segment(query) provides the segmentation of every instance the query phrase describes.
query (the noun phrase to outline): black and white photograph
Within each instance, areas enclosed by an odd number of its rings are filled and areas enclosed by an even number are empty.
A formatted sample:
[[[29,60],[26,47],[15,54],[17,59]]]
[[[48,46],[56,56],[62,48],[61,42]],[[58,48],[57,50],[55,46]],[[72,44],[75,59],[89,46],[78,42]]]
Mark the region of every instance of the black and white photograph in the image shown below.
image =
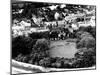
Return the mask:
[[[83,70],[95,70],[96,68],[96,6],[94,5],[71,4],[66,3],[62,3],[42,2],[30,1],[18,0],[11,0],[11,25],[11,74],[30,74],[43,73],[72,71]]]

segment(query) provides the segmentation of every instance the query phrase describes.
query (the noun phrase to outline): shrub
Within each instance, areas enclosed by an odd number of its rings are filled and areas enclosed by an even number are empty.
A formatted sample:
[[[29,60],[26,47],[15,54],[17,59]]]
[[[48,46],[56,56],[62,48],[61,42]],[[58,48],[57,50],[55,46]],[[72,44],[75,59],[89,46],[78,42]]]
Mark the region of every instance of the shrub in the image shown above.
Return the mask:
[[[46,67],[50,67],[51,63],[49,56],[48,58],[41,59],[39,62],[39,65],[42,66]]]
[[[74,63],[72,63],[72,68],[84,68],[85,67],[84,63],[82,59],[78,59],[78,57]]]
[[[21,62],[26,62],[26,64],[29,60],[28,55],[25,56],[21,54],[20,54],[14,59]]]
[[[29,63],[32,64],[33,64],[41,59],[40,56],[41,55],[35,52],[35,53],[32,52],[29,56],[30,58]]]
[[[55,60],[55,62],[51,62],[51,66],[57,68],[63,68],[67,67],[68,68],[68,66],[66,66],[64,62],[67,60],[64,58],[56,57]],[[53,57],[53,59],[54,59],[54,58]],[[51,60],[52,60],[52,59],[51,58]]]
[[[66,68],[71,68],[71,63],[70,65],[69,59],[65,59],[64,62],[63,66],[61,67]]]
[[[62,64],[61,66],[61,62],[54,62],[56,63],[52,63],[51,66],[55,68],[61,68]]]

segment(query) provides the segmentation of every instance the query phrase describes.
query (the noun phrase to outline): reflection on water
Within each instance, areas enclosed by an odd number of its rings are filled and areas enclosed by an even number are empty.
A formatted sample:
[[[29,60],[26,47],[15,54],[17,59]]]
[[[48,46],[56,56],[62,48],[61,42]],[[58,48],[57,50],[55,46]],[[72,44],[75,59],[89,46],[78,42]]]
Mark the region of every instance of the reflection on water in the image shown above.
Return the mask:
[[[51,43],[50,56],[53,57],[62,57],[69,58],[73,58],[76,51],[77,51],[76,46],[77,45],[73,42],[67,42],[63,40],[64,41],[60,40],[62,41],[52,41]]]

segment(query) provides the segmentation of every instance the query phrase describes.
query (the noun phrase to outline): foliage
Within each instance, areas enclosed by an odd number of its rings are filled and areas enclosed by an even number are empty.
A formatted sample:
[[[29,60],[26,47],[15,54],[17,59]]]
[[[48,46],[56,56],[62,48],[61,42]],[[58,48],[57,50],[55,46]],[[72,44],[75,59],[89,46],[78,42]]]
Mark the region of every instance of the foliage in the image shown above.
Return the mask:
[[[88,49],[84,48],[82,49],[81,49],[78,51],[77,52],[75,55],[75,57],[76,57],[78,61],[77,60],[75,64],[74,62],[74,65],[77,64],[77,67],[88,67],[92,66],[96,64],[96,58],[95,60],[96,55],[94,50],[96,49],[90,48]]]
[[[28,35],[33,39],[39,39],[43,38],[48,39],[49,37],[49,32],[37,32],[39,33],[35,32],[37,33],[34,32]]]
[[[19,53],[20,55],[20,53],[25,55],[30,53],[35,42],[36,41],[29,37],[19,36],[17,37],[12,39],[12,57],[16,57]]]
[[[28,55],[19,54],[15,59],[16,60],[22,62],[28,63],[29,59]]]
[[[48,67],[50,66],[51,62],[49,57],[45,58],[44,58],[39,61],[39,65],[41,66]]]
[[[80,27],[78,31],[74,31],[73,33],[69,33],[69,31],[67,29],[65,30],[66,34],[69,34],[69,37],[72,38],[77,38],[77,42],[76,40],[68,40],[72,42],[76,41],[76,45],[79,50],[76,52],[75,57],[76,58],[69,58],[71,59],[57,57],[53,58],[50,57],[48,52],[50,45],[50,41],[49,41],[45,39],[49,39],[49,32],[45,32],[33,33],[29,34],[29,37],[19,36],[15,38],[12,39],[12,58],[16,59],[15,60],[28,63],[42,66],[47,67],[64,68],[79,68],[88,67],[92,66],[96,64],[96,40],[96,27],[89,26],[87,27]],[[86,9],[87,7],[88,6],[72,5],[68,5],[63,9],[62,9],[59,7],[56,8],[58,9],[52,10],[49,8],[44,8],[43,6],[44,10],[41,8],[32,9],[34,8],[34,4],[32,4],[28,3],[30,4],[25,4],[23,12],[20,14],[11,14],[13,15],[12,18],[20,20],[22,18],[26,18],[31,19],[33,14],[38,18],[41,17],[43,17],[45,21],[53,21],[55,20],[54,15],[56,12],[60,14],[58,21],[59,20],[65,19],[64,18],[62,14],[64,11],[64,9],[67,10],[65,9],[69,10],[64,12],[66,13],[67,11],[67,16],[70,13],[75,13],[80,10],[76,9],[75,8],[75,7],[79,8],[83,9],[82,8]],[[40,7],[41,7],[41,4],[36,5]],[[64,31],[64,29],[59,29],[62,31]],[[52,27],[50,27],[50,30],[52,30]],[[83,12],[81,9],[80,12]],[[81,21],[82,21],[82,19],[78,20]],[[55,37],[54,34],[53,37]],[[36,26],[35,24],[34,26]]]
[[[49,41],[45,39],[38,39],[36,42],[36,43],[33,48],[33,50],[39,51],[43,52],[41,51],[45,51],[49,49],[49,45],[50,45]]]
[[[78,31],[76,34],[76,37],[80,39],[82,39],[84,37],[92,37],[90,33],[82,31]]]
[[[92,37],[84,37],[77,43],[76,47],[79,48],[85,48],[83,47],[90,48],[95,47],[96,43],[95,44],[95,39]]]
[[[95,39],[96,37],[96,27],[94,26],[95,27],[89,26],[87,27],[81,27],[80,26],[79,31],[86,32],[90,33]]]

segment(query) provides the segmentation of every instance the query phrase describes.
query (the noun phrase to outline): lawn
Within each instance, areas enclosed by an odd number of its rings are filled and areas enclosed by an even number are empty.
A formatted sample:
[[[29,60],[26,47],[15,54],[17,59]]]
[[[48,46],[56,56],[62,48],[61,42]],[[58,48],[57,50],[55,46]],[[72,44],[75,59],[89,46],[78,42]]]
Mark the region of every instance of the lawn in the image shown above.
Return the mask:
[[[59,57],[70,58],[74,58],[74,55],[77,50],[76,47],[76,43],[74,42],[67,42],[67,40],[61,40],[57,41],[51,41],[51,46],[50,44],[51,48],[50,50],[49,53],[50,51],[50,56],[53,57]]]

